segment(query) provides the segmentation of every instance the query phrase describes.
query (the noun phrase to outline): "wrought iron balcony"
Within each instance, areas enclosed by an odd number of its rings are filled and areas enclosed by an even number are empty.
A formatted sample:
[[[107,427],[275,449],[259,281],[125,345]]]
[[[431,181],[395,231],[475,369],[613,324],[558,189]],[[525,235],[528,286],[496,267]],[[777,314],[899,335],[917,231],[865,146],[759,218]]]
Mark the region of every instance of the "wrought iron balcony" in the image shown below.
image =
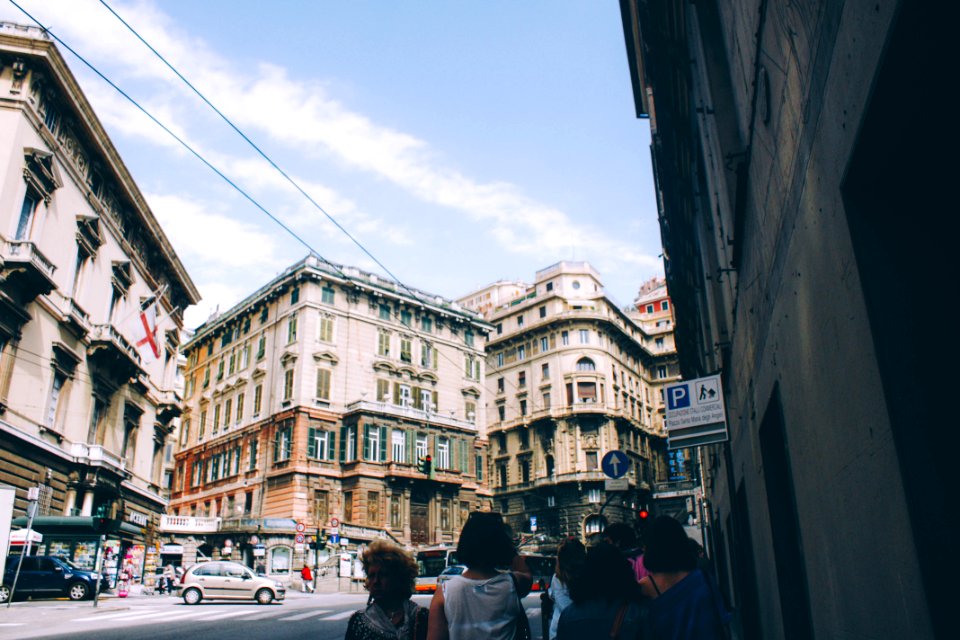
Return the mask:
[[[111,324],[92,325],[88,355],[93,364],[99,369],[112,375],[121,383],[143,371],[139,354],[133,345]]]

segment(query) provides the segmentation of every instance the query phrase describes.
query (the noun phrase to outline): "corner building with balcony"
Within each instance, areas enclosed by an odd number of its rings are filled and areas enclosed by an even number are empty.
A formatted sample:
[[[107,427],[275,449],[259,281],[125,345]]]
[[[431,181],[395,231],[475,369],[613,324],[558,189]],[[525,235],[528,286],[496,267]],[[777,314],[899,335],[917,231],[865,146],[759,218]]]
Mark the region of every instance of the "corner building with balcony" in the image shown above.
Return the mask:
[[[199,300],[198,293],[57,48],[39,29],[4,23],[0,25],[0,325],[0,482],[16,487],[13,527],[25,527],[28,489],[39,486],[38,512],[32,527],[44,536],[38,553],[65,555],[84,568],[93,569],[102,533],[106,533],[107,574],[116,558],[129,556],[139,573],[167,503],[163,493],[163,451],[182,407],[176,390],[176,363],[183,309]],[[151,338],[160,356],[149,356],[133,324],[144,301],[158,293],[160,325]],[[105,518],[108,531],[99,531],[100,518]]]
[[[484,421],[483,352],[489,323],[455,303],[349,267],[338,267],[309,255],[230,310],[203,324],[187,344],[186,399],[170,512],[163,530],[171,542],[184,545],[184,553],[236,559],[280,577],[315,559],[308,537],[330,534],[338,520],[337,534],[348,551],[381,536],[409,545],[452,544],[469,512],[490,503],[483,484],[484,453],[477,425]],[[297,524],[305,528],[303,547],[297,547]],[[433,470],[425,474],[422,462],[430,456]]]
[[[655,482],[667,478],[661,386],[677,378],[676,354],[672,342],[672,319],[664,287],[662,298],[648,298],[658,309],[623,311],[605,293],[598,273],[586,262],[562,262],[537,272],[535,282],[518,296],[487,313],[494,329],[487,344],[487,433],[490,461],[490,486],[494,494],[494,508],[504,514],[514,531],[522,534],[537,533],[548,547],[556,538],[572,535],[583,538],[601,531],[608,522],[633,521],[638,503],[649,498]],[[616,449],[625,452],[631,460],[627,490],[607,495],[601,462],[605,454]],[[477,299],[473,293],[460,300]]]

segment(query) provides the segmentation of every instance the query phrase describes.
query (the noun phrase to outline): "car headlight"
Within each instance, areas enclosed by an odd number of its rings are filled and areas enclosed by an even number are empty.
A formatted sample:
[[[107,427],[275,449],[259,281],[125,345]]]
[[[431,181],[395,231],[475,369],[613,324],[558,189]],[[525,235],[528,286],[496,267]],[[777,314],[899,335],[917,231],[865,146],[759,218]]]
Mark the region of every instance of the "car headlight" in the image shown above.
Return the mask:
[[[284,584],[278,581],[275,581],[275,587],[282,590],[284,589]]]

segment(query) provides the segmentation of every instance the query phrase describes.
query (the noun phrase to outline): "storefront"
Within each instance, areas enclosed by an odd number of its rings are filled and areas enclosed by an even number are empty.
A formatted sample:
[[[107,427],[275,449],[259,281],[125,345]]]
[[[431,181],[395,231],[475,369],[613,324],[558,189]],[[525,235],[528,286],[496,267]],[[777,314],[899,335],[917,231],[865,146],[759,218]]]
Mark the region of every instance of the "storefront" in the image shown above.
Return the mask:
[[[108,531],[102,532],[98,530],[99,518],[76,516],[38,516],[33,521],[33,530],[43,535],[42,541],[33,545],[31,553],[35,555],[56,555],[65,557],[84,569],[96,570],[98,555],[103,554],[103,572],[110,580],[111,588],[115,585],[118,572],[127,567],[138,581],[143,574],[147,550],[144,544],[142,528],[126,522],[112,521]],[[28,519],[22,517],[13,520],[12,526],[25,527]]]

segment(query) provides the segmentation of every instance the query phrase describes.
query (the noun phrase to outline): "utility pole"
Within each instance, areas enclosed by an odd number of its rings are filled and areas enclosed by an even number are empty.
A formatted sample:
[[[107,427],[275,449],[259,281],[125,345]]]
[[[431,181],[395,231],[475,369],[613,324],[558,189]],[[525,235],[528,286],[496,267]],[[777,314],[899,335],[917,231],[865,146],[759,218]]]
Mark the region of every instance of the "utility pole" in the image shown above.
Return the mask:
[[[13,601],[19,576],[24,558],[32,544],[30,537],[32,532],[32,524],[38,508],[38,504],[40,489],[39,487],[31,487],[28,490],[27,500],[28,498],[27,514],[28,516],[27,529],[24,542],[24,546],[21,552],[11,588],[9,598],[7,602],[7,608],[9,609]]]

